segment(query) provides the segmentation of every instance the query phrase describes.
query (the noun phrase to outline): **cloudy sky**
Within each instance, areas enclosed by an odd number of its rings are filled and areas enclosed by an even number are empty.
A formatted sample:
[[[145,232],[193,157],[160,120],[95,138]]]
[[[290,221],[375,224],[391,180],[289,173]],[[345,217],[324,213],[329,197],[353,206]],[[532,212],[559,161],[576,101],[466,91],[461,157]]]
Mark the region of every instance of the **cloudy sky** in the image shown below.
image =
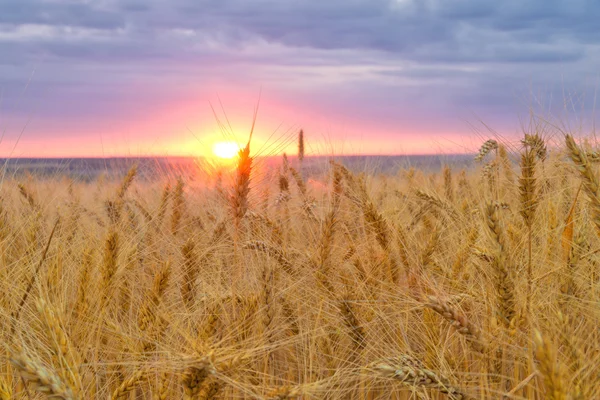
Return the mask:
[[[246,138],[252,122],[254,109],[259,103],[255,141],[262,145],[270,136],[271,151],[284,149],[290,136],[303,127],[310,152],[394,154],[471,151],[486,134],[482,122],[506,137],[518,134],[519,122],[532,106],[538,112],[560,113],[565,104],[588,118],[593,109],[600,62],[600,4],[590,0],[560,1],[402,0],[0,0],[0,129],[4,132],[0,153],[18,156],[77,156],[169,154],[204,154],[213,142],[232,138],[218,127],[227,117],[240,142]]]

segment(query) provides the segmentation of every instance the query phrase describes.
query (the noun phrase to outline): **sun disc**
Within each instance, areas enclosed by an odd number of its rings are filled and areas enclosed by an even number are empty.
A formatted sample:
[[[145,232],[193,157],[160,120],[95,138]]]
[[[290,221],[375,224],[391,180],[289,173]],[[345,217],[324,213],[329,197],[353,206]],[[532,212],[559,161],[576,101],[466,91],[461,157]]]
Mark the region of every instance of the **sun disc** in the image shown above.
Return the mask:
[[[230,159],[236,156],[239,151],[239,147],[236,143],[232,142],[218,142],[213,145],[213,154],[218,157],[224,159]]]

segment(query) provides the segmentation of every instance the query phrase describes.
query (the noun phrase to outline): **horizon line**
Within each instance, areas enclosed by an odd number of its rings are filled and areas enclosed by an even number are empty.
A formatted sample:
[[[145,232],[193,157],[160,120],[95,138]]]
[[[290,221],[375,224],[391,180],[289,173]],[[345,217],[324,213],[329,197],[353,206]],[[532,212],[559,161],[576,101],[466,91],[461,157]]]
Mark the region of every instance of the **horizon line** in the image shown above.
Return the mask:
[[[96,159],[100,160],[115,159],[153,159],[162,158],[166,159],[170,158],[191,159],[219,159],[211,156],[175,155],[144,155],[140,156],[124,155],[113,155],[111,156],[0,156],[0,160],[6,160],[45,159],[50,160],[57,159]],[[364,154],[334,154],[312,155],[304,155],[305,159],[313,158],[334,157],[413,157],[424,156],[428,157],[445,156],[466,156],[478,154],[476,152],[466,152],[464,153],[415,153],[393,154],[374,154],[370,153]],[[255,159],[260,158],[278,158],[284,156],[282,155],[261,155],[251,156]],[[298,155],[289,155],[288,153],[287,158],[298,158]]]

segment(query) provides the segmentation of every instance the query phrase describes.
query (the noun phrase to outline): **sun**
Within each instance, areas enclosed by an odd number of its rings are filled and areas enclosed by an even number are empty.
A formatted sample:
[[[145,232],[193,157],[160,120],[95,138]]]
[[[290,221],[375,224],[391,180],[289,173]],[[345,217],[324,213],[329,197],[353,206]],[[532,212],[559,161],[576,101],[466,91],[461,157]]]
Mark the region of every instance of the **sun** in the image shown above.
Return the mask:
[[[218,142],[213,145],[212,151],[215,156],[224,159],[230,159],[236,156],[239,151],[239,146],[234,142]]]

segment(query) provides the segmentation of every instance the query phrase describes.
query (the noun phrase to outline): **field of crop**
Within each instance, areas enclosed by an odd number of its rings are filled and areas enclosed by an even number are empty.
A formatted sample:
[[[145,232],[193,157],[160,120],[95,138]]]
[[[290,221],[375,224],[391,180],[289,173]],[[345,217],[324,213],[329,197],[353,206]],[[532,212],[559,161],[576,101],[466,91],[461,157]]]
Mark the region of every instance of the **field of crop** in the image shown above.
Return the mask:
[[[526,135],[520,143],[486,141],[468,171],[446,167],[435,173],[406,168],[393,175],[356,174],[333,159],[324,175],[310,177],[302,169],[302,153],[267,173],[246,146],[231,171],[191,181],[185,178],[141,179],[133,168],[118,181],[101,178],[91,182],[32,176],[5,178],[0,193],[0,308],[2,343],[0,358],[0,399],[502,399],[600,399],[600,177],[596,162],[600,158],[588,143],[557,133],[550,144],[539,134]]]

